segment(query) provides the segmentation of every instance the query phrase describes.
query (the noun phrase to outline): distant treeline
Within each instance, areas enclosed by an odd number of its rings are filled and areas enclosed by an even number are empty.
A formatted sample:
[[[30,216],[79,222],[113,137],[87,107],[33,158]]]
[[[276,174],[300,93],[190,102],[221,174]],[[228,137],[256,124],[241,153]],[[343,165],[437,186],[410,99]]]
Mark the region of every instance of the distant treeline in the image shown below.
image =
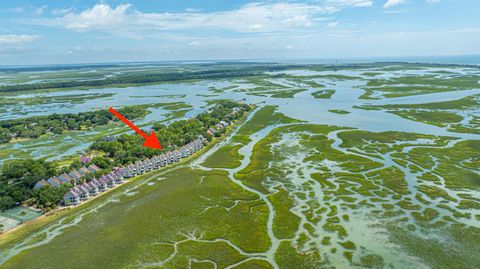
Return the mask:
[[[128,74],[99,80],[67,81],[46,82],[44,83],[24,84],[8,85],[0,86],[0,92],[6,92],[23,91],[44,89],[77,87],[82,86],[93,87],[117,84],[128,84],[147,83],[164,82],[197,79],[216,79],[236,77],[252,76],[262,74],[265,72],[283,70],[289,67],[286,66],[251,66],[247,68],[245,67],[233,68],[226,70],[188,71],[184,72],[156,73],[132,74]]]
[[[90,64],[88,65],[56,65],[34,66],[24,66],[0,67],[0,72],[9,73],[32,72],[56,71],[79,70],[83,69],[106,68],[110,68],[122,66],[117,64]]]
[[[105,125],[111,121],[116,119],[107,109],[88,112],[84,112],[76,114],[54,114],[46,116],[37,116],[26,118],[6,120],[0,121],[0,143],[7,143],[13,138],[36,138],[48,132],[56,134],[60,134],[69,130],[80,130],[81,128]],[[130,119],[136,119],[145,116],[149,111],[143,106],[130,106],[130,107],[119,108],[119,112],[126,117]]]

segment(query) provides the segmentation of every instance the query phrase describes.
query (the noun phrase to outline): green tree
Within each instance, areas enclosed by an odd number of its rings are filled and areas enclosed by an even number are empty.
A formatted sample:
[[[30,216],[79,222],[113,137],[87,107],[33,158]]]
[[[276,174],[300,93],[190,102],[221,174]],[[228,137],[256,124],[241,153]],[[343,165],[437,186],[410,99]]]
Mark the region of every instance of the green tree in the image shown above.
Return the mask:
[[[112,168],[113,165],[110,159],[101,156],[97,156],[92,159],[92,162],[100,168],[103,169],[107,169]]]
[[[0,126],[0,143],[8,143],[11,139],[11,133],[8,129],[4,128],[1,128]]]

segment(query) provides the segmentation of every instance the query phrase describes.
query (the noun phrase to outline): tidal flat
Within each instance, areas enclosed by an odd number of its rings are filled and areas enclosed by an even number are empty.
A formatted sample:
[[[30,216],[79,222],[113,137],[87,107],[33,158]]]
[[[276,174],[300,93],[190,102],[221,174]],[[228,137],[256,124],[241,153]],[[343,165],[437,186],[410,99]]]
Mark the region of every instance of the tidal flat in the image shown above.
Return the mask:
[[[200,80],[119,88],[94,88],[80,91],[36,91],[19,94],[13,98],[25,99],[24,106],[32,108],[20,117],[51,113],[43,100],[54,100],[65,103],[60,112],[68,113],[103,107],[110,101],[120,105],[163,105],[151,108],[151,113],[137,123],[147,127],[154,121],[172,121],[194,115],[223,99],[257,104],[257,108],[227,135],[184,164],[144,175],[82,207],[60,213],[50,221],[0,237],[0,268],[477,268],[480,263],[480,185],[479,84],[480,69],[470,66],[452,66],[391,63],[336,66],[295,66],[237,78]],[[31,156],[40,158],[60,155],[68,159],[74,157],[75,140],[88,143],[90,135],[100,136],[125,132],[120,126],[110,125],[103,129],[69,133],[73,141],[60,147],[57,137],[47,136],[6,146],[0,156],[1,161]],[[6,118],[16,116],[9,97],[0,103]],[[37,95],[45,98],[38,104],[32,103]],[[110,69],[99,74],[115,72]],[[57,96],[72,95],[69,99]],[[78,94],[84,95],[78,103]]]

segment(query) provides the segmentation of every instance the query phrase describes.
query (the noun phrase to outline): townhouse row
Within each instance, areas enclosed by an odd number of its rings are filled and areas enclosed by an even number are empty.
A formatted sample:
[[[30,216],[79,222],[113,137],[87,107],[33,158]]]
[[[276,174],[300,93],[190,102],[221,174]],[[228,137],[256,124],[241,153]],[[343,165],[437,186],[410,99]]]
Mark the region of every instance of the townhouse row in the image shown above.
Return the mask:
[[[66,193],[63,198],[64,204],[68,206],[71,205],[76,205],[83,201],[88,200],[88,199],[97,195],[100,193],[112,188],[124,182],[123,179],[122,172],[123,168],[117,168],[105,176],[104,175],[97,179],[95,178],[88,182],[83,182],[82,184],[78,184]]]
[[[72,184],[77,184],[82,182],[84,178],[87,174],[94,173],[100,170],[95,164],[93,164],[87,167],[83,167],[77,170],[75,169],[70,171],[70,173],[65,173],[59,176],[52,177],[46,180],[38,181],[35,185],[33,189],[39,189],[45,186],[60,187],[60,185],[67,183]]]
[[[158,169],[161,167],[177,162],[181,159],[189,156],[205,146],[206,139],[202,136],[199,138],[176,150],[167,152],[142,161],[138,161],[125,167],[117,168],[108,174],[97,179],[95,178],[89,182],[85,182],[77,185],[66,193],[63,198],[65,205],[76,205],[107,190],[115,187],[124,182],[124,178],[128,178],[143,174],[144,173]]]
[[[181,158],[187,157],[204,147],[206,140],[202,135],[200,137],[184,146],[176,150],[166,152],[148,159],[141,161],[141,160],[127,166],[123,170],[123,177],[127,178],[132,177],[143,174],[143,173],[158,169],[161,167],[177,162],[179,162]]]

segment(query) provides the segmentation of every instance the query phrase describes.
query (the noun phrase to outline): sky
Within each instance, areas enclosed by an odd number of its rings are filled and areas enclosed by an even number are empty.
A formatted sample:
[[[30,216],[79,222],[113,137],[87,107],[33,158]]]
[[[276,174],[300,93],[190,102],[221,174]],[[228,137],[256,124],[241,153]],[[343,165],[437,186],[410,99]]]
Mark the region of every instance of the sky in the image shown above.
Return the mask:
[[[436,55],[480,55],[480,1],[476,0],[306,0],[302,1],[288,0],[279,1],[269,0],[248,1],[242,0],[116,0],[94,1],[66,0],[0,0],[0,65],[14,65],[111,62],[191,60],[320,59],[417,56]]]

